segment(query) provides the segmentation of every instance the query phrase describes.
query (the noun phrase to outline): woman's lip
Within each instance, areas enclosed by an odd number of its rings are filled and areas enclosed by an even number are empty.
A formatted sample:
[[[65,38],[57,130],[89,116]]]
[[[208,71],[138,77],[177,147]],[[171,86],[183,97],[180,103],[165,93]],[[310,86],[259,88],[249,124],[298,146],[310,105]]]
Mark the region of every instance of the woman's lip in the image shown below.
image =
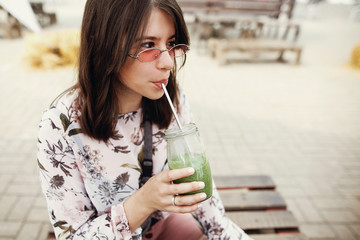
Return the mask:
[[[156,82],[152,82],[157,88],[162,89],[162,85],[163,83],[166,87],[168,83],[168,80],[166,79],[164,80],[163,80]]]

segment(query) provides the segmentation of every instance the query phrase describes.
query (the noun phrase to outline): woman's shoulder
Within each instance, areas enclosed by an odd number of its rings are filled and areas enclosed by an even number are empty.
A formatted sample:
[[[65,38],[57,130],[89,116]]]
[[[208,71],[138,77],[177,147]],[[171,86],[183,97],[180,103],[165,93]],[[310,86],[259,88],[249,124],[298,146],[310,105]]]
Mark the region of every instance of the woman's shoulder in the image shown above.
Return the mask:
[[[79,93],[78,95],[78,90],[75,89],[71,89],[66,91],[61,94],[51,103],[50,108],[56,108],[60,110],[65,110],[70,108],[71,107],[76,104],[77,106],[78,99]]]
[[[76,120],[80,116],[80,112],[78,96],[79,96],[78,91],[74,89],[71,89],[66,91],[60,95],[52,102],[50,106],[46,108],[44,112],[43,117],[48,118],[59,117],[60,119],[65,118],[65,117],[71,121],[72,120]]]

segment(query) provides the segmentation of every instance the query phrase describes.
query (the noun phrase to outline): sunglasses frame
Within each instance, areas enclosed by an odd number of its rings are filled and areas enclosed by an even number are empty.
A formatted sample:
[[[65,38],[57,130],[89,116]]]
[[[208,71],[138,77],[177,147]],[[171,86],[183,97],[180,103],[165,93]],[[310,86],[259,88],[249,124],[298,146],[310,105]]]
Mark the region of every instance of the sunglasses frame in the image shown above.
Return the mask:
[[[140,51],[136,56],[129,54],[127,55],[130,57],[144,63],[148,62],[152,62],[156,60],[163,52],[168,52],[170,55],[170,51],[171,51],[175,48],[179,47],[180,46],[186,46],[187,48],[187,49],[184,53],[184,54],[180,56],[175,56],[174,54],[174,57],[180,57],[185,55],[190,49],[190,47],[188,45],[184,44],[178,44],[168,49],[162,50],[158,48],[151,48]],[[140,60],[139,55],[147,51],[151,51],[149,50],[159,50],[160,52],[160,54],[156,56],[153,60],[149,61],[144,61]]]

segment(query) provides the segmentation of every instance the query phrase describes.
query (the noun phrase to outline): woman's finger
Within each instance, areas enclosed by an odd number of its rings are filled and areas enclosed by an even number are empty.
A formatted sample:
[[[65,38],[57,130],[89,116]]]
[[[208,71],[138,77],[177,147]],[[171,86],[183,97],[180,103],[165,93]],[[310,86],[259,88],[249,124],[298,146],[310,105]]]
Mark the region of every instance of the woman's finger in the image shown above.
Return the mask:
[[[190,192],[198,190],[203,189],[205,186],[204,182],[189,182],[187,183],[173,184],[170,186],[170,190],[172,194],[181,194]]]
[[[171,182],[178,179],[190,176],[193,174],[194,174],[195,170],[193,168],[189,167],[190,168],[186,168],[170,170],[163,171],[163,173],[165,177],[165,181],[167,182]]]
[[[197,210],[201,207],[201,204],[199,203],[192,205],[184,205],[180,206],[174,205],[176,206],[171,206],[169,210],[170,212],[185,213],[189,213],[193,212]]]
[[[202,201],[206,198],[206,194],[204,193],[197,193],[199,194],[189,195],[176,195],[174,199],[173,197],[173,201],[175,206],[188,206],[196,204]]]

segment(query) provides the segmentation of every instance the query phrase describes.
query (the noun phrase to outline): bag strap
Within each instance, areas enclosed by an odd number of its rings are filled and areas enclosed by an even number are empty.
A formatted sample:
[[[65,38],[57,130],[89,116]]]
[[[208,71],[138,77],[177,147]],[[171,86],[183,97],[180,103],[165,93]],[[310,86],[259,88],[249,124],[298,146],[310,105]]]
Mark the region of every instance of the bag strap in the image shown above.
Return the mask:
[[[139,187],[142,187],[146,182],[152,175],[153,168],[152,153],[153,152],[152,147],[152,123],[149,121],[145,121],[144,126],[144,158],[142,164],[142,173],[140,177]]]
[[[152,149],[152,123],[149,121],[145,121],[144,126],[144,158],[142,164],[142,173],[140,177],[139,183],[139,187],[142,187],[146,182],[152,175],[153,166],[152,155],[153,150]],[[151,215],[142,223],[141,227],[144,234],[145,233],[151,228],[151,226],[155,223],[153,223]]]

